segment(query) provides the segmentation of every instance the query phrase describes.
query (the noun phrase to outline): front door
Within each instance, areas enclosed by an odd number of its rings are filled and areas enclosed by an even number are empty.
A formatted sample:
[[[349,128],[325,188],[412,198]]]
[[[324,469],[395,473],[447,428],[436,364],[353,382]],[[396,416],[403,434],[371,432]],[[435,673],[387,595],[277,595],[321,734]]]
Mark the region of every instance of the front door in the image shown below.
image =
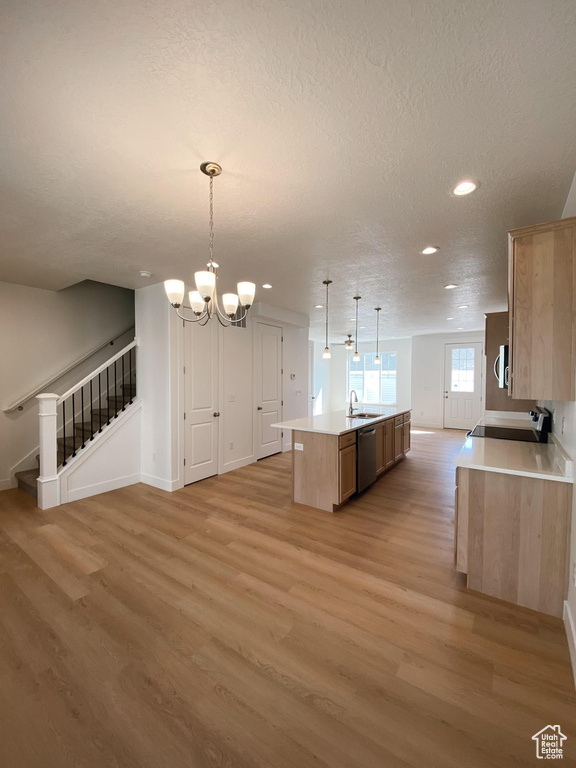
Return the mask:
[[[214,320],[202,327],[197,324],[186,323],[184,333],[185,352],[184,393],[185,466],[184,471],[184,483],[189,484],[206,478],[218,473],[219,420],[218,407],[218,324]]]
[[[482,343],[465,343],[463,344],[445,344],[445,361],[444,418],[443,422],[444,428],[467,429],[472,429],[478,421],[482,412]]]
[[[256,398],[256,457],[260,459],[281,451],[281,431],[269,425],[281,421],[282,415],[282,328],[257,321],[255,339],[255,376]]]

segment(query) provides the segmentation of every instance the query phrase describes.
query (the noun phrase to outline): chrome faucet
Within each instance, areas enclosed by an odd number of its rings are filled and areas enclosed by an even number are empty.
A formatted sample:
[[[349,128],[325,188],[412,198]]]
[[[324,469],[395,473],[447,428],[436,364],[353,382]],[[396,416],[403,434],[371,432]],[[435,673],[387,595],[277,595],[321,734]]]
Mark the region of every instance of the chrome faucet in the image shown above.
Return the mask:
[[[353,399],[352,399],[354,396],[354,402],[358,403],[358,399],[356,391],[353,388],[350,393],[349,413],[349,417],[353,417],[354,413],[354,409],[352,403],[353,403]]]

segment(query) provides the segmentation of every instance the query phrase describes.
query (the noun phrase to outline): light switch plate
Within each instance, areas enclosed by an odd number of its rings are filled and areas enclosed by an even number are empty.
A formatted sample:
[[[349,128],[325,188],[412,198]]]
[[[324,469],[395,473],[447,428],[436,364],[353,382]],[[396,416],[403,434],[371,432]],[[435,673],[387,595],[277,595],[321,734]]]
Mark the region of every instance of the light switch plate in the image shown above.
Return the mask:
[[[303,451],[303,444],[301,443],[294,443],[294,449],[299,451]]]

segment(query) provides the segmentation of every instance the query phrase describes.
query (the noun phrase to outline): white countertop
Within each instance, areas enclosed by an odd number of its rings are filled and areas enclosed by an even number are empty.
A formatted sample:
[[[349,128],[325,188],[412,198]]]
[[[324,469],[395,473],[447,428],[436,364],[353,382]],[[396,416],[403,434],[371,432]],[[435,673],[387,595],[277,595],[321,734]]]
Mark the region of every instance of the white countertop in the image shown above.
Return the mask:
[[[455,466],[465,468],[531,477],[548,480],[574,483],[574,470],[572,461],[551,434],[548,443],[534,443],[492,438],[472,437],[467,438],[462,449],[454,461]],[[511,418],[494,416],[488,413],[479,423],[486,425],[517,427],[529,427],[533,424],[529,418],[525,419],[519,414]]]
[[[336,435],[341,435],[370,425],[391,417],[408,412],[409,409],[399,409],[394,406],[373,406],[359,412],[378,413],[374,418],[364,419],[350,418],[345,410],[291,420],[272,424],[272,427],[285,429]]]

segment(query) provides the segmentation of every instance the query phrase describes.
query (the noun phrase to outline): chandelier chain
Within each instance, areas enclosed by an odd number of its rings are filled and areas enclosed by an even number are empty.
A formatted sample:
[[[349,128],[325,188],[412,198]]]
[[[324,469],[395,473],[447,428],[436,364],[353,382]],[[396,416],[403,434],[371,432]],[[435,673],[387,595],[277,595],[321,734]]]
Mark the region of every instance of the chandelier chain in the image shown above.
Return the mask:
[[[210,179],[209,204],[209,244],[210,262],[210,266],[213,262],[214,243],[213,222],[213,174],[211,173],[209,177]]]

